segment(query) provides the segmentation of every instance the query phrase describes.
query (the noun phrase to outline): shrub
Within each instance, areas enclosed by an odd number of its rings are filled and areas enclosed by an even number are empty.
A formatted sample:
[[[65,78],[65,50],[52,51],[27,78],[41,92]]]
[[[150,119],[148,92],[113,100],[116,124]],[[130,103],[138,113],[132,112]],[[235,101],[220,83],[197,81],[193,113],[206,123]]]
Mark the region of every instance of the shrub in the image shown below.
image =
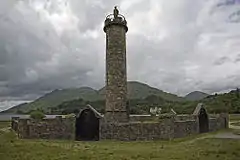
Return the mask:
[[[44,113],[38,110],[34,111],[33,110],[30,114],[30,118],[35,119],[42,119],[46,117]]]

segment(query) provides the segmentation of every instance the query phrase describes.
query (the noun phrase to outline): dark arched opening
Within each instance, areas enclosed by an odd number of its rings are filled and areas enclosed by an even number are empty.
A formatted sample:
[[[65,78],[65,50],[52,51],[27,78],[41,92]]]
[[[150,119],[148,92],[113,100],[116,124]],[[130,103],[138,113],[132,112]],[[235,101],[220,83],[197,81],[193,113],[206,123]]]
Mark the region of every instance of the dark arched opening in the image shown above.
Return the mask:
[[[205,109],[203,108],[201,108],[198,116],[199,120],[199,132],[201,133],[205,133],[209,131],[209,124],[208,115]]]
[[[224,118],[224,128],[228,128],[227,125],[228,127],[228,123],[226,118]]]
[[[81,141],[95,141],[99,140],[99,119],[91,109],[86,109],[81,112],[80,113],[76,120],[76,140]]]

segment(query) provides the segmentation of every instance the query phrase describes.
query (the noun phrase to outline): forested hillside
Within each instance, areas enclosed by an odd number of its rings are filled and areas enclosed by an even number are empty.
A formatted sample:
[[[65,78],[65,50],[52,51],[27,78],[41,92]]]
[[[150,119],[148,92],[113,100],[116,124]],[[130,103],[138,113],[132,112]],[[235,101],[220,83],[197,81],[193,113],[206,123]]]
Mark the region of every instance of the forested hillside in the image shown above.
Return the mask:
[[[70,103],[67,101],[73,101],[74,103],[77,101],[81,101],[77,103],[89,102],[96,104],[98,107],[98,103],[103,104],[103,103],[105,96],[105,87],[99,90],[95,90],[89,87],[82,87],[80,88],[64,89],[56,90],[44,95],[38,99],[30,103],[27,103],[19,105],[5,111],[3,112],[6,113],[27,113],[31,111],[32,110],[40,109],[47,113],[51,112],[53,109],[65,102]],[[169,93],[167,93],[163,91],[156,88],[154,88],[146,84],[134,81],[127,83],[128,91],[128,99],[132,100],[133,99],[143,99],[151,95],[154,95],[160,97],[165,100],[174,101],[185,101],[185,99],[176,95]]]

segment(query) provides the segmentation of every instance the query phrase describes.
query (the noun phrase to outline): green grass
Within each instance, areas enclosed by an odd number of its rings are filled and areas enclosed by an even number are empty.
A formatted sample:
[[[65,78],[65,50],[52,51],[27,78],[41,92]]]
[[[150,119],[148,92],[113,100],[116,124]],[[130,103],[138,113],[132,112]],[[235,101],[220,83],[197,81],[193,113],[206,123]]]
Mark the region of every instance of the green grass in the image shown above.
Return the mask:
[[[240,135],[240,130],[236,129],[234,131],[233,129],[233,134]]]
[[[5,128],[10,126],[10,122],[8,121],[0,121],[0,129]]]
[[[181,139],[177,139],[172,141],[163,141],[141,142],[122,142],[110,141],[88,142],[60,141],[38,140],[18,140],[13,132],[7,132],[0,135],[0,159],[3,160],[82,160],[136,160],[146,160],[151,159],[156,160],[160,159],[167,160],[223,160],[237,160],[240,155],[240,140],[212,139],[201,139],[202,136],[206,136],[205,134],[201,136],[194,136]]]

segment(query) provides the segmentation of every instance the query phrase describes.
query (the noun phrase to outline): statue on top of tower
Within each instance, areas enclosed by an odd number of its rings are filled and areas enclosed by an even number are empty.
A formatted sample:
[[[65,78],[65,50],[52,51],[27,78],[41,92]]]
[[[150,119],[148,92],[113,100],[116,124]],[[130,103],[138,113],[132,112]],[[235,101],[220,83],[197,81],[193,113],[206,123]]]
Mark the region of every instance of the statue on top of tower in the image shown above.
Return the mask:
[[[118,16],[119,12],[117,8],[117,6],[115,6],[113,11],[114,17],[115,20]]]

